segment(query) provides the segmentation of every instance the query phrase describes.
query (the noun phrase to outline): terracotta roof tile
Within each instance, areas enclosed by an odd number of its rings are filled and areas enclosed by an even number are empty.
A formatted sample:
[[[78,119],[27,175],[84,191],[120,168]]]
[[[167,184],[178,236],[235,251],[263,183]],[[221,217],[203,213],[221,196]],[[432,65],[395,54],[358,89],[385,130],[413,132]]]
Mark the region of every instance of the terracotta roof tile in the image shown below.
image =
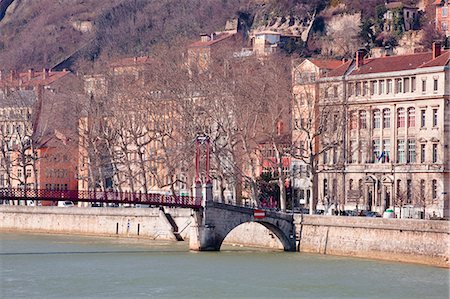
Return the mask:
[[[44,79],[44,71],[40,72],[25,72],[19,73],[12,78],[10,74],[6,74],[4,79],[0,81],[0,88],[5,87],[19,87],[32,86],[32,87],[40,85],[45,86],[49,85],[60,79],[70,73],[70,71],[48,71],[48,72]]]
[[[215,39],[208,41],[197,41],[189,45],[190,48],[203,47],[207,47],[217,43],[234,36],[236,34],[232,33],[223,33],[213,38]]]
[[[310,61],[318,67],[320,68],[331,69],[335,69],[343,65],[344,63],[340,60],[334,60],[328,59],[330,60],[313,59],[309,59]]]
[[[330,71],[326,76],[329,77],[334,77],[343,76],[346,72],[350,66],[352,62],[351,60],[346,62],[337,68]]]
[[[450,51],[445,51],[447,52],[443,52],[441,55],[434,59],[421,66],[421,68],[430,67],[440,66],[444,66],[448,64],[450,59]]]

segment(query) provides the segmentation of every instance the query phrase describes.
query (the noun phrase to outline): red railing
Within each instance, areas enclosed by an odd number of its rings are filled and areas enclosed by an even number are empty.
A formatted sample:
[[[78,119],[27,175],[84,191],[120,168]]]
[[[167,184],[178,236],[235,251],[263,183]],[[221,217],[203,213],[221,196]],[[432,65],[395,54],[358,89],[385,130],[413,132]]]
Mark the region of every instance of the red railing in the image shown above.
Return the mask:
[[[66,190],[28,189],[30,190],[4,188],[6,189],[0,189],[0,200],[26,200],[49,201],[62,201],[85,202],[105,203],[132,204],[142,204],[160,206],[196,208],[201,208],[201,198],[197,198],[188,196],[178,196],[155,194],[148,194],[137,192],[133,193],[129,192],[105,191],[88,191]]]

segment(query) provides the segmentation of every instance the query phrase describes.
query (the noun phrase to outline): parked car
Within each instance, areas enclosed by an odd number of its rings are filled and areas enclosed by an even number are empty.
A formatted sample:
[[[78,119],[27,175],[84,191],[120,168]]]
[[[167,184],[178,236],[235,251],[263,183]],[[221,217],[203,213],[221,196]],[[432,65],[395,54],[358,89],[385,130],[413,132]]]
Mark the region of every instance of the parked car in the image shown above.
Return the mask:
[[[324,210],[316,210],[315,213],[317,215],[324,215]]]
[[[366,215],[364,216],[369,217],[380,217],[382,216],[378,213],[373,211],[367,211]]]
[[[71,201],[62,201],[58,202],[58,207],[74,207],[74,203]]]

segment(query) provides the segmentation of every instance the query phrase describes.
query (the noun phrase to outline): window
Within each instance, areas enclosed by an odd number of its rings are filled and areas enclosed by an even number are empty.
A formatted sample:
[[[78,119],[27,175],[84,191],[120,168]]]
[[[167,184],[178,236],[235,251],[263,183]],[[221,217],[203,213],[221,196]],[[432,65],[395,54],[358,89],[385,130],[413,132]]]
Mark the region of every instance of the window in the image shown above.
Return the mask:
[[[381,155],[383,164],[384,163],[389,163],[390,161],[390,139],[383,139],[383,151]]]
[[[335,147],[333,147],[333,164],[336,164],[338,159],[338,157],[337,148]]]
[[[362,95],[361,94],[361,82],[357,82],[356,85],[355,95],[358,96]]]
[[[365,140],[360,140],[359,147],[361,154],[361,159],[362,163],[366,163],[368,162],[367,155],[367,144]]]
[[[380,95],[385,93],[385,80],[380,80],[379,83],[379,93]]]
[[[324,197],[327,196],[328,196],[328,183],[327,179],[324,179],[323,182],[323,193]]]
[[[371,81],[370,90],[371,95],[373,95],[377,94],[377,81]]]
[[[351,190],[353,190],[353,179],[350,179],[349,181],[349,185],[348,189]]]
[[[364,82],[363,83],[363,96],[367,96],[369,91],[369,89],[368,82],[366,81]]]
[[[396,79],[396,93],[402,93],[403,91],[403,84],[402,79]]]
[[[357,149],[356,148],[357,142],[355,140],[351,140],[349,146],[349,163],[356,163],[357,161],[356,159],[357,155],[355,154]]]
[[[18,169],[17,172],[17,176],[20,178],[23,176],[22,169]]]
[[[423,179],[421,179],[420,182],[420,200],[423,205],[425,205],[425,188],[426,188],[425,184],[425,180]]]
[[[438,91],[438,79],[434,79],[433,82],[433,91],[436,92]]]
[[[392,92],[392,86],[393,88],[392,84],[392,80],[390,79],[389,79],[387,81],[387,94],[391,94]]]
[[[438,125],[438,109],[433,109],[433,127],[437,127]]]
[[[397,127],[400,128],[405,127],[405,109],[403,108],[399,108],[397,111]]]
[[[397,141],[397,162],[400,163],[405,163],[405,140],[400,139],[398,140]]]
[[[432,147],[432,161],[433,163],[437,163],[438,159],[438,144],[433,144]]]
[[[401,199],[401,180],[397,180],[396,192],[398,200],[399,199]]]
[[[435,199],[437,198],[437,180],[432,180],[432,198]]]
[[[421,128],[424,128],[426,125],[426,110],[421,110]]]
[[[425,144],[421,144],[420,147],[420,162],[423,163],[425,162],[426,158],[426,146]]]
[[[348,92],[349,96],[352,96],[354,93],[354,83],[349,83],[348,88]]]
[[[422,79],[422,91],[423,93],[426,92],[426,80],[424,79]]]
[[[443,8],[442,6],[442,17],[447,17],[448,13],[448,7],[444,6]]]
[[[27,178],[31,177],[31,169],[26,169],[26,176]]]
[[[329,97],[328,91],[328,87],[325,87],[324,90],[324,97],[327,98]]]
[[[442,22],[442,31],[445,31],[443,32],[447,31],[448,27],[448,26],[447,22],[443,21],[445,22]]]
[[[378,139],[376,139],[372,141],[373,155],[373,162],[378,163],[376,162],[381,162],[382,159],[381,155],[380,140]]]
[[[335,86],[334,85],[333,90],[334,97],[338,97],[338,88],[339,87]]]
[[[416,161],[416,153],[415,140],[411,139],[408,139],[408,163],[415,163]]]
[[[405,78],[404,81],[404,93],[406,93],[410,91],[410,80],[409,78]]]
[[[326,164],[328,163],[328,153],[329,152],[325,151],[323,153],[323,163]]]
[[[416,77],[411,77],[411,92],[415,92],[416,90]]]
[[[362,110],[360,111],[359,112],[359,125],[360,129],[367,129],[366,115],[366,111]]]
[[[390,128],[390,109],[383,109],[383,128]]]
[[[356,129],[357,127],[357,122],[356,111],[350,111],[350,129],[353,130],[351,129]]]
[[[415,127],[415,108],[408,108],[408,127]]]
[[[409,179],[407,181],[407,203],[410,204],[412,203],[412,195],[413,197],[412,188],[412,181],[413,180]]]
[[[380,123],[380,109],[379,111],[378,109],[373,111],[373,128],[375,129],[379,129],[381,124]]]

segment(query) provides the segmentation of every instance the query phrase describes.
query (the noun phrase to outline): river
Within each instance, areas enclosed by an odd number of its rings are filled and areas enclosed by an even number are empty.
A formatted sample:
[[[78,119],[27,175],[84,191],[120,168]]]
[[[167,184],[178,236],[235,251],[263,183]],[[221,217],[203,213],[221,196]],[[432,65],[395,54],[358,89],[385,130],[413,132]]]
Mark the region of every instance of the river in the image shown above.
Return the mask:
[[[0,236],[0,298],[233,298],[449,298],[449,270],[440,268],[419,265],[298,253],[291,253],[227,246],[220,252],[189,252],[185,242],[171,242],[59,235],[29,234],[16,234],[2,232]]]

